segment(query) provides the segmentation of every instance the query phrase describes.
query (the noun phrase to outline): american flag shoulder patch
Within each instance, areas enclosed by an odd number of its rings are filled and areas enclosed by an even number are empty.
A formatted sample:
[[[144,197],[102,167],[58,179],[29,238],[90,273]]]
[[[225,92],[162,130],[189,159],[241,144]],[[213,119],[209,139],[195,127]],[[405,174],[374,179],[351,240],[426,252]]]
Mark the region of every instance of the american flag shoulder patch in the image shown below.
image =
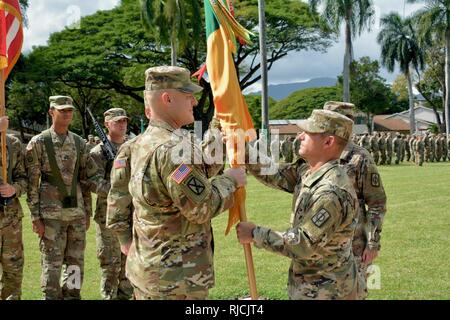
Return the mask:
[[[118,169],[126,167],[126,159],[118,159],[114,161],[114,168],[117,169]]]
[[[189,174],[192,170],[190,167],[184,164],[181,164],[171,175],[171,179],[175,181],[178,184],[180,184]]]

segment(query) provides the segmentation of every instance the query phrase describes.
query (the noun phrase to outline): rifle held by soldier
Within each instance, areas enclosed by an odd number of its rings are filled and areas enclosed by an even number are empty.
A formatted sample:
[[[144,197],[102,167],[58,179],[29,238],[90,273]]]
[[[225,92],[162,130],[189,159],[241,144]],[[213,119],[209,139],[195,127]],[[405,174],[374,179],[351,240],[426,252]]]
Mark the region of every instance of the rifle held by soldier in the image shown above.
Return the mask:
[[[107,136],[93,115],[90,109],[91,108],[86,108],[92,120],[95,129],[97,134],[103,143],[103,150],[105,153],[106,157],[108,161],[113,161],[115,157],[117,152],[115,148],[110,142]]]

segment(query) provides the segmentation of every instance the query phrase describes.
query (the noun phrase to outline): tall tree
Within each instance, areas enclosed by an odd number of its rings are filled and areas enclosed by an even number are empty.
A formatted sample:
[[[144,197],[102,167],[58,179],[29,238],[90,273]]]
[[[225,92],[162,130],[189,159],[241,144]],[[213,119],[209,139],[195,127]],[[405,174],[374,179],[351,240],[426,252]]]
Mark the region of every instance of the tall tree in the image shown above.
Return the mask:
[[[177,65],[177,52],[185,49],[188,41],[193,41],[194,45],[198,46],[202,32],[201,28],[202,24],[198,20],[201,16],[201,8],[198,0],[141,0],[141,19],[146,30],[157,35],[157,40],[160,44],[165,45],[170,44],[171,52],[171,65]],[[188,34],[188,24],[193,31],[191,34]]]
[[[425,57],[426,69],[419,77],[419,81],[416,83],[416,87],[425,99],[429,107],[430,107],[434,110],[438,126],[440,132],[446,132],[445,115],[445,98],[446,94],[445,73],[445,49],[441,41],[433,42],[433,45],[427,48]],[[442,111],[443,115],[442,120],[438,111]]]
[[[450,0],[408,0],[409,3],[413,3],[422,2],[426,4],[425,8],[417,12],[416,16],[419,20],[419,32],[421,40],[426,41],[430,40],[434,36],[435,36],[445,41],[445,98],[446,130],[448,135],[450,132]]]
[[[350,102],[350,68],[353,57],[352,38],[360,34],[366,29],[370,30],[371,25],[374,23],[374,8],[372,0],[309,0],[312,10],[316,12],[318,6],[323,5],[323,11],[321,15],[323,18],[335,32],[339,33],[342,23],[345,23],[345,48],[343,72],[343,101]]]
[[[386,67],[389,72],[394,72],[396,63],[398,64],[401,72],[403,73],[408,81],[409,104],[410,116],[410,131],[412,135],[415,131],[414,95],[412,86],[413,76],[413,71],[423,70],[424,66],[424,53],[419,44],[416,28],[413,19],[407,18],[403,19],[398,13],[393,12],[381,18],[380,24],[381,30],[376,39],[381,46],[381,53],[382,65]]]
[[[356,106],[357,108],[366,113],[367,119],[367,125],[370,132],[372,127],[372,120],[374,115],[383,113],[390,108],[392,97],[389,86],[386,84],[386,80],[380,76],[380,68],[378,60],[372,60],[368,57],[363,57],[357,61],[353,61],[351,67],[351,80],[350,84],[351,88],[352,101]],[[338,86],[342,85],[343,81],[343,77],[339,77]]]

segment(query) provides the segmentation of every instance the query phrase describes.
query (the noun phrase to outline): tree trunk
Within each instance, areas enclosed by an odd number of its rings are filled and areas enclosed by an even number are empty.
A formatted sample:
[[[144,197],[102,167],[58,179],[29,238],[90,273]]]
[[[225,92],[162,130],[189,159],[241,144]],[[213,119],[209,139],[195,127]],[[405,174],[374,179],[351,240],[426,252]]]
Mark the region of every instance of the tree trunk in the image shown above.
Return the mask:
[[[352,56],[352,52],[351,31],[350,22],[346,20],[345,29],[345,53],[344,58],[343,81],[343,101],[346,102],[350,102],[350,67]]]
[[[176,66],[177,64],[177,52],[176,43],[176,39],[177,38],[173,37],[171,39],[171,64],[172,66]]]
[[[410,69],[408,69],[405,74],[406,79],[407,77],[408,87],[409,104],[410,120],[410,134],[414,134],[416,130],[415,125],[415,120],[414,101],[414,96],[412,86],[412,82]]]

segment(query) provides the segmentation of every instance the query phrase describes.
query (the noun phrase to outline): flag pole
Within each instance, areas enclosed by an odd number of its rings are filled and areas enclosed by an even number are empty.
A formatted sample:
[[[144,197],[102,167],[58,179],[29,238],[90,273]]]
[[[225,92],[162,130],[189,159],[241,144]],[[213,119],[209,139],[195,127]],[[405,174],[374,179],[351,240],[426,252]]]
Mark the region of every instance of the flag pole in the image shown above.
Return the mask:
[[[254,269],[254,265],[253,261],[251,244],[243,244],[245,258],[247,270],[247,275],[249,283],[250,295],[252,300],[258,300],[259,298],[257,290],[256,282],[256,278]],[[240,204],[239,215],[240,213],[240,221],[244,222],[248,221],[247,220],[245,205],[245,201],[241,201]],[[245,200],[245,188],[241,188],[236,192],[242,192],[243,197]]]
[[[258,0],[259,24],[259,37],[260,51],[261,67],[262,97],[261,101],[262,105],[262,132],[266,138],[269,138],[268,118],[268,81],[267,58],[266,35],[265,7],[265,0]]]
[[[2,166],[2,175],[3,183],[7,183],[7,172],[6,139],[6,130],[1,132],[1,144]],[[5,115],[6,111],[5,100],[5,85],[4,70],[0,70],[0,117]]]

